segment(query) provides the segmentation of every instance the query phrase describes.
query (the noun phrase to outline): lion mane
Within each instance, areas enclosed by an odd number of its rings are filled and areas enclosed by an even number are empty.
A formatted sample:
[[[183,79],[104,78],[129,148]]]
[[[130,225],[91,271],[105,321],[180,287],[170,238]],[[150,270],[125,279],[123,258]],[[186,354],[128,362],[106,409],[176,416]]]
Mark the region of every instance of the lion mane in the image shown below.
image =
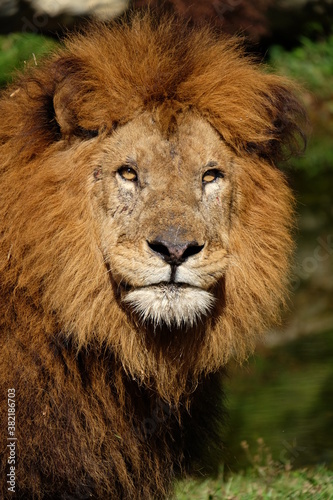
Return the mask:
[[[303,139],[304,113],[291,82],[268,72],[245,54],[239,40],[223,37],[207,27],[192,28],[175,19],[156,20],[150,15],[134,15],[130,21],[91,25],[85,32],[69,36],[64,46],[36,67],[28,68],[2,95],[0,103],[0,319],[2,420],[1,471],[10,472],[7,430],[7,390],[15,390],[15,492],[18,498],[54,499],[85,498],[157,499],[169,496],[174,478],[202,467],[202,463],[215,465],[220,458],[221,375],[229,358],[244,360],[267,327],[277,321],[287,294],[290,256],[292,252],[293,197],[276,162],[300,151]],[[205,147],[223,148],[230,175],[225,175],[210,162],[202,178],[204,192],[193,211],[190,205],[194,198],[181,176],[166,189],[158,188],[159,198],[151,204],[133,200],[138,191],[137,160],[116,155],[126,140],[134,148],[144,140],[151,141],[151,149],[142,146],[139,153],[153,158],[179,137],[185,137],[190,153],[199,157]],[[170,258],[164,228],[167,224],[191,228],[196,240],[175,245]],[[177,271],[183,261],[196,263],[182,275],[196,287],[165,283],[165,271],[171,258]],[[161,284],[129,291],[125,277],[150,284],[145,258],[157,266]],[[171,167],[146,160],[150,175],[171,178]],[[146,244],[144,233],[147,226],[152,232],[157,226],[163,237]],[[188,166],[185,152],[175,171],[191,173],[197,166]],[[9,475],[2,474],[2,498],[10,497]],[[212,236],[213,254],[200,239],[206,229]],[[122,204],[120,208],[113,188],[105,188],[117,179]],[[223,204],[216,193],[220,188],[229,201]],[[170,148],[170,163],[180,155]],[[158,127],[161,139],[156,139],[152,127]],[[142,185],[142,197],[148,191],[147,183]],[[139,138],[141,126],[149,132]],[[214,208],[208,211],[202,196]],[[135,213],[141,223],[130,222]],[[200,270],[201,258],[208,271]],[[110,173],[118,160],[116,175]],[[191,139],[193,130],[201,140]]]

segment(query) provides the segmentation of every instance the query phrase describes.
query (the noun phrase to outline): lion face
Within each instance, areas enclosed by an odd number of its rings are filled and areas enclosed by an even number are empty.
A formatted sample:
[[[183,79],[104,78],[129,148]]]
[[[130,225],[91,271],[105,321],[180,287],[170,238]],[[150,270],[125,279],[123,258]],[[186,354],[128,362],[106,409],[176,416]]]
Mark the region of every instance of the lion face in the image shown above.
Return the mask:
[[[208,314],[214,303],[214,287],[224,274],[228,260],[228,240],[233,192],[233,181],[232,155],[215,130],[201,117],[190,112],[178,117],[178,122],[169,138],[164,137],[160,122],[153,113],[145,113],[119,129],[105,143],[100,161],[101,169],[96,185],[98,211],[100,220],[102,249],[122,302],[135,312],[143,320],[158,324],[163,323],[169,326],[193,325],[200,317]]]

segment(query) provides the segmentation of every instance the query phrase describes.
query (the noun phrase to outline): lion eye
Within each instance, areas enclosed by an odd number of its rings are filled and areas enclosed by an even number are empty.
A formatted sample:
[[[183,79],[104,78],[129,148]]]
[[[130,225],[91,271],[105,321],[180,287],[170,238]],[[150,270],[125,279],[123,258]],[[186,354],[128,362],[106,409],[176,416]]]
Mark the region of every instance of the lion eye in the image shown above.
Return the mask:
[[[211,169],[209,170],[208,170],[203,174],[202,181],[205,184],[211,183],[216,181],[219,178],[223,178],[224,176],[224,174],[219,170],[215,169]]]
[[[129,181],[136,182],[138,179],[136,171],[132,168],[127,166],[123,166],[119,168],[117,172],[123,179]]]

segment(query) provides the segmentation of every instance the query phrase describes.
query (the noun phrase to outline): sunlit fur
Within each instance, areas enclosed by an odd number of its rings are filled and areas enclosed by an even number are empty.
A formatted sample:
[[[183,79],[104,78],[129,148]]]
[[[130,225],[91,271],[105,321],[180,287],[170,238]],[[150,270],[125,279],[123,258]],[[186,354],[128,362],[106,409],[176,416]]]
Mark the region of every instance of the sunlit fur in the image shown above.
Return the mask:
[[[220,37],[206,28],[191,30],[180,22],[166,19],[158,22],[145,15],[124,23],[92,26],[86,33],[69,37],[64,48],[20,77],[2,96],[0,106],[0,290],[1,398],[7,398],[7,388],[14,387],[17,400],[17,498],[86,498],[159,499],[167,495],[174,477],[188,469],[189,456],[199,469],[207,451],[219,448],[215,411],[219,390],[217,373],[232,356],[242,361],[253,349],[260,334],[277,319],[286,295],[292,240],[291,235],[293,198],[282,173],[275,167],[277,159],[299,150],[303,112],[288,81],[268,73],[244,56],[237,40]],[[131,218],[125,203],[120,211],[112,188],[105,194],[111,178],[100,170],[101,158],[111,158],[118,133],[133,138],[143,126],[160,128],[164,146],[182,127],[186,138],[186,120],[198,132],[206,130],[228,158],[230,177],[223,180],[234,203],[226,208],[217,196],[209,202],[218,208],[208,214],[205,202],[200,205],[204,218],[188,201],[186,211],[194,216],[184,220],[182,199],[170,206],[186,229],[213,235],[201,254],[187,260],[182,279],[202,288],[196,293],[193,287],[172,312],[167,326],[159,318],[162,288],[154,295],[151,288],[139,302],[140,289],[128,290],[126,280],[157,283],[163,275],[166,264],[143,248],[149,232],[169,219],[165,208],[164,219],[152,205]],[[5,471],[7,416],[2,405],[1,471]],[[181,312],[188,298],[190,311],[186,325],[182,324]],[[2,473],[2,499],[7,497],[6,473]],[[138,226],[131,220],[146,216],[146,225]],[[137,317],[126,305],[126,300],[139,309]],[[147,259],[152,263],[155,278],[149,277]],[[192,199],[184,186],[181,196]],[[115,226],[116,220],[127,221],[123,227]],[[157,165],[165,179],[167,169]]]

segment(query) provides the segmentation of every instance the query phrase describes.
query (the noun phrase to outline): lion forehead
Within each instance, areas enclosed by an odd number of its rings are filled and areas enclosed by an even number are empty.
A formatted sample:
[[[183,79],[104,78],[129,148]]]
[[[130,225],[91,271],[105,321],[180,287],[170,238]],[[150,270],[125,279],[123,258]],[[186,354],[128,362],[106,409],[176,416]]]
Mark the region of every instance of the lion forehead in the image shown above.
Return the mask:
[[[230,149],[209,122],[198,113],[186,111],[178,114],[176,118],[172,115],[166,118],[158,111],[153,113],[146,111],[124,125],[118,128],[109,141],[105,143],[100,152],[104,154],[106,166],[114,160],[119,167],[123,163],[140,169],[144,168],[170,179],[175,172],[174,182],[181,179],[181,175],[185,172],[190,173],[201,172],[206,168],[215,166],[219,163],[227,170],[234,157]],[[164,118],[169,120],[169,127],[165,128]]]

